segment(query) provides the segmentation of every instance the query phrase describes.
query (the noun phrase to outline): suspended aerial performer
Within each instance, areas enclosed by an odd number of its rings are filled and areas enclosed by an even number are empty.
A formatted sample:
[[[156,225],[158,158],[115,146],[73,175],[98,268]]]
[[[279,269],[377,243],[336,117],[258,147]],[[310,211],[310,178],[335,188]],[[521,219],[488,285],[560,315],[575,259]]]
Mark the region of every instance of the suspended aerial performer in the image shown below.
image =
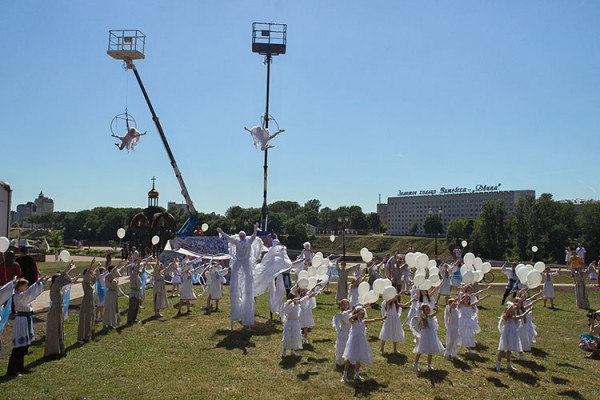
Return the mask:
[[[265,150],[274,147],[267,143],[276,137],[276,136],[285,131],[286,130],[280,130],[275,133],[272,136],[268,128],[264,128],[260,126],[255,126],[250,129],[244,127],[244,129],[250,133],[253,139],[254,147],[258,148],[257,144],[260,144],[260,150]]]
[[[134,127],[130,127],[127,132],[124,136],[119,136],[114,134],[110,135],[118,139],[122,142],[114,144],[122,151],[126,147],[128,151],[130,150],[134,150],[139,141],[140,137],[146,134],[147,132],[141,133]]]
[[[248,239],[244,231],[240,231],[237,237],[232,237],[223,232],[222,228],[217,228],[218,233],[229,242],[229,250],[233,260],[231,268],[230,287],[230,291],[231,313],[230,318],[231,322],[240,320],[243,326],[252,326],[254,322],[253,272],[254,264],[255,260],[259,257],[262,246],[260,239],[255,241],[258,230],[258,224],[255,222],[252,236]]]

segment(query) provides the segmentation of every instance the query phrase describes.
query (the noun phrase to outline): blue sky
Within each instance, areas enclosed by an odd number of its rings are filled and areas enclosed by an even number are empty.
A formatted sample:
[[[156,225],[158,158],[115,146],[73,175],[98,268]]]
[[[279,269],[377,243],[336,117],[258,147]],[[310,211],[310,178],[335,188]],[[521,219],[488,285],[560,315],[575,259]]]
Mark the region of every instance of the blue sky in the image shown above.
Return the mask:
[[[80,210],[98,206],[143,207],[154,175],[162,207],[169,201],[183,202],[178,184],[135,78],[106,54],[109,29],[139,29],[146,34],[146,59],[136,63],[198,211],[224,213],[229,206],[260,207],[262,203],[263,156],[242,127],[257,125],[264,111],[266,70],[262,57],[251,52],[251,24],[259,20],[288,24],[288,54],[273,58],[270,112],[286,131],[273,141],[275,148],[269,151],[269,201],[319,199],[324,206],[360,205],[365,212],[375,211],[379,193],[385,199],[401,191],[502,184],[503,189],[534,189],[537,194],[551,192],[555,199],[599,199],[600,53],[600,2],[592,1],[273,1],[0,1],[1,53],[0,111],[3,121],[0,178],[13,186],[13,206],[34,199],[40,190],[53,199],[57,210]],[[126,105],[142,131],[149,131],[134,153],[118,152],[109,133],[112,117],[123,112]]]

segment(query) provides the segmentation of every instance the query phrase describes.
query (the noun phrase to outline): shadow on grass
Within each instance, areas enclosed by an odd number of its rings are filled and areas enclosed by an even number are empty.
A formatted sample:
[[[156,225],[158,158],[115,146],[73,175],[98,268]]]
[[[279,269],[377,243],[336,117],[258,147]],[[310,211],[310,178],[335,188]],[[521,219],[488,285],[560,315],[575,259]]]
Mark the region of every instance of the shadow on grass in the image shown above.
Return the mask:
[[[531,351],[532,355],[536,357],[543,358],[545,358],[550,354],[546,352],[545,351],[538,348],[532,348]]]
[[[311,376],[318,376],[319,374],[318,372],[306,371],[307,372],[296,374],[297,378],[302,381],[307,381],[309,380]]]
[[[585,398],[582,394],[577,391],[573,390],[570,390],[566,391],[558,392],[558,395],[563,396],[569,397],[573,399],[580,400],[584,400]]]
[[[579,366],[568,363],[558,363],[557,366],[562,367],[566,367],[579,370],[583,370],[585,368],[579,367]]]
[[[533,372],[544,372],[548,369],[545,366],[541,365],[534,361],[526,360],[520,360],[516,359],[518,360],[514,360],[515,363],[524,367],[532,371]]]
[[[143,325],[147,323],[152,321],[159,320],[164,321],[164,319],[160,317],[158,317],[154,315],[153,315],[151,316],[150,316],[141,321],[142,326]]]
[[[480,351],[487,351],[489,348],[490,347],[481,343],[477,342],[475,345],[475,350]]]
[[[532,386],[539,386],[539,378],[536,376],[530,373],[518,371],[513,371],[508,374],[513,378],[526,384]]]
[[[315,343],[328,343],[333,341],[332,339],[328,338],[326,339],[318,339],[312,341]]]
[[[314,346],[312,344],[308,343],[304,343],[302,346],[304,347],[302,348],[304,351],[315,352]]]
[[[567,379],[559,377],[553,376],[551,379],[552,383],[560,385],[568,384],[570,381]]]
[[[388,385],[378,383],[375,379],[370,378],[363,381],[351,381],[351,384],[354,388],[354,397],[368,397],[374,392],[376,392],[382,389],[387,389]]]
[[[279,364],[282,369],[290,369],[294,368],[298,365],[301,360],[301,357],[297,355],[292,355],[290,356],[282,357],[280,362]]]
[[[379,342],[380,340],[378,336],[376,335],[369,335],[368,337],[368,341],[371,342]]]
[[[472,369],[470,365],[466,362],[457,358],[452,358],[450,360],[454,366],[464,372],[464,371],[468,371]]]
[[[490,360],[488,357],[484,357],[476,353],[465,353],[464,357],[466,361],[471,361],[475,362],[484,363],[488,362]]]
[[[418,373],[418,377],[428,379],[432,387],[435,387],[435,385],[445,381],[448,375],[448,372],[444,370],[433,370],[431,371],[423,371]]]
[[[386,359],[389,364],[401,365],[405,365],[408,361],[408,357],[404,354],[400,353],[385,353],[381,355]]]
[[[496,387],[501,388],[509,388],[509,386],[502,382],[499,378],[493,377],[489,377],[485,379]]]
[[[321,364],[329,362],[329,358],[322,358],[308,357],[307,359],[307,363],[312,363]]]
[[[233,350],[237,349],[241,350],[245,356],[247,353],[247,349],[251,347],[253,348],[257,345],[251,341],[252,336],[252,332],[248,330],[237,331],[225,330],[217,330],[216,335],[225,337],[217,343],[216,346],[218,348],[224,348],[228,350]]]

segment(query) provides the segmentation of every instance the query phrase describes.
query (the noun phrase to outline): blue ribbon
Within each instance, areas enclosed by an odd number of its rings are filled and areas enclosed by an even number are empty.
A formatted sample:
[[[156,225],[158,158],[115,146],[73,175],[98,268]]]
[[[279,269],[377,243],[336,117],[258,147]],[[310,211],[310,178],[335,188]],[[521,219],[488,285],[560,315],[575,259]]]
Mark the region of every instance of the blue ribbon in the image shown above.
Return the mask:
[[[144,268],[144,270],[141,275],[141,286],[143,293],[146,289],[147,283],[147,272]]]
[[[4,306],[3,308],[0,304],[0,335],[1,335],[4,328],[9,319],[11,310],[12,302],[12,297],[10,297]],[[0,353],[2,348],[1,340],[0,343]]]
[[[70,289],[71,291],[70,287],[65,293],[63,299],[63,311],[64,319],[65,321],[68,317],[68,312],[70,301]]]

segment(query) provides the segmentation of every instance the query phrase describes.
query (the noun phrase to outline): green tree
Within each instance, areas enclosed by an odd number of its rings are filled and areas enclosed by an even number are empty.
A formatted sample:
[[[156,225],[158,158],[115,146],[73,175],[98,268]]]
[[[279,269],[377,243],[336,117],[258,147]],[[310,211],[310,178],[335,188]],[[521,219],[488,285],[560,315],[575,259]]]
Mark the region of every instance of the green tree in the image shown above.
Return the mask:
[[[586,259],[589,260],[597,259],[599,254],[598,254],[600,247],[600,203],[588,203],[581,206],[581,210],[579,216],[579,223],[581,227],[583,238],[582,242],[585,246],[587,250]]]
[[[448,226],[446,234],[446,241],[448,250],[449,250],[451,254],[456,245],[460,245],[461,241],[465,239],[469,239],[465,233],[465,226],[466,224],[465,219],[454,219],[450,220]]]
[[[506,213],[503,200],[487,201],[483,203],[478,217],[475,222],[475,226],[473,234],[473,249],[475,253],[481,254],[484,258],[499,259],[504,258],[506,247],[507,234],[506,227]]]
[[[408,230],[410,235],[414,236],[418,230],[419,225],[417,221],[412,221],[409,225]]]
[[[437,213],[428,214],[423,223],[423,227],[426,234],[430,235],[441,234],[443,233],[443,224],[441,220],[441,216]]]
[[[61,250],[64,246],[63,230],[58,230],[57,231],[53,231],[48,238],[48,243],[53,253]]]

